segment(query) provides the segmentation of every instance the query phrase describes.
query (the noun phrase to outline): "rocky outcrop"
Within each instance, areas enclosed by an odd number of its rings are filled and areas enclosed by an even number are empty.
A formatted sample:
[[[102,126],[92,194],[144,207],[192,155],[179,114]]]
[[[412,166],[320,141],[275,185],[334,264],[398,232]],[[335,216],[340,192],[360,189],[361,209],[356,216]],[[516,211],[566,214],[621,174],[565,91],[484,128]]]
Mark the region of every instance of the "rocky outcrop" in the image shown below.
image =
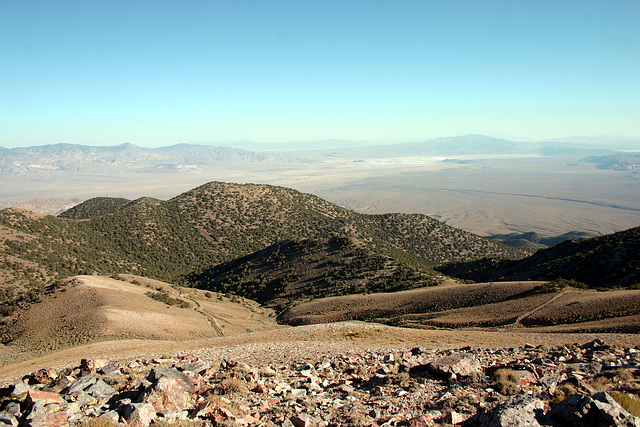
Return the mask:
[[[55,426],[72,425],[99,416],[124,426],[148,426],[164,421],[197,421],[204,425],[325,426],[353,425],[370,426],[426,426],[463,424],[469,426],[590,426],[599,425],[640,426],[640,421],[621,406],[604,390],[638,390],[638,348],[618,348],[594,342],[583,345],[548,349],[530,346],[507,349],[462,348],[445,350],[419,348],[407,349],[363,350],[346,354],[329,354],[293,362],[273,360],[263,365],[248,364],[240,360],[206,360],[194,352],[161,359],[118,361],[83,361],[77,368],[40,370],[0,390],[0,426]],[[502,378],[509,378],[514,395],[500,394]]]

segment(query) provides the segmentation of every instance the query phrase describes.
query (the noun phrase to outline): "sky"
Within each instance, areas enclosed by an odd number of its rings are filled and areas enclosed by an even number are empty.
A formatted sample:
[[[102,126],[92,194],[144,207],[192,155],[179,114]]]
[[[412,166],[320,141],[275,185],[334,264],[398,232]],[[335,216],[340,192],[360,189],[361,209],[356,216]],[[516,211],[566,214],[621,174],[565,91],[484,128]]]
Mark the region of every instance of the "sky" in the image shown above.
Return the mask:
[[[90,1],[0,0],[0,147],[69,143],[92,145],[116,145],[127,142],[148,148],[185,142],[250,140],[261,142],[309,141],[327,139],[373,140],[416,139],[479,133],[499,137],[543,139],[576,135],[640,135],[640,0],[439,0],[328,0]]]

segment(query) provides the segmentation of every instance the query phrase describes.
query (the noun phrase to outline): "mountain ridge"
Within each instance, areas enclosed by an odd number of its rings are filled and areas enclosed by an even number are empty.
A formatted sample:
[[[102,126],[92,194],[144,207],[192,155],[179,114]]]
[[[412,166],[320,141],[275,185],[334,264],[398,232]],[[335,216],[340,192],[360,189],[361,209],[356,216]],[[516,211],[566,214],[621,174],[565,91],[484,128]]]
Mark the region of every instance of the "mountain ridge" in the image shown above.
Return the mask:
[[[89,206],[93,216],[81,219],[35,215],[13,209],[0,210],[0,232],[6,236],[0,243],[0,251],[8,260],[2,269],[12,286],[33,288],[75,275],[96,273],[107,274],[130,273],[186,285],[190,274],[249,254],[288,239],[326,239],[339,236],[345,236],[402,261],[429,267],[449,261],[478,259],[484,256],[505,257],[522,257],[524,253],[512,248],[446,225],[425,215],[405,214],[365,215],[344,209],[314,196],[283,187],[263,185],[212,182],[193,189],[165,202],[143,199],[130,203],[120,200],[117,209],[101,206],[91,206],[96,200],[84,202],[71,212],[77,212]],[[18,263],[24,272],[17,273]]]
[[[571,279],[583,283],[593,288],[633,288],[640,287],[640,226],[608,235],[576,240],[568,240],[550,248],[538,250],[535,254],[521,260],[505,261],[486,259],[458,264],[443,265],[436,269],[442,273],[467,280],[482,281],[526,280],[534,279],[541,280]]]

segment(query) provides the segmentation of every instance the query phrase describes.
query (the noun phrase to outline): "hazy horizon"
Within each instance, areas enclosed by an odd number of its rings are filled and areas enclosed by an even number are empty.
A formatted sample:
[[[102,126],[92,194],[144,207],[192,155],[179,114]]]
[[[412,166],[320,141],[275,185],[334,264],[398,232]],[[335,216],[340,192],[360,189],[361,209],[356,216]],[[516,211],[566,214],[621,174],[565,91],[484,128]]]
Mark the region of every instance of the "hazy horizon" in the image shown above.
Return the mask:
[[[164,145],[152,144],[141,144],[131,140],[99,143],[90,143],[62,141],[52,142],[43,142],[39,144],[23,145],[17,143],[0,145],[0,148],[22,148],[66,144],[100,147],[114,147],[126,144],[131,144],[145,149],[163,148],[183,144],[189,145],[220,146],[235,148],[242,148],[246,146],[255,146],[255,150],[261,146],[273,149],[277,146],[293,146],[297,144],[325,143],[330,144],[328,148],[342,144],[353,144],[362,146],[371,145],[390,145],[411,142],[420,142],[451,138],[461,138],[467,136],[478,136],[523,143],[566,142],[578,142],[585,145],[594,145],[613,146],[617,143],[640,143],[640,136],[628,135],[577,135],[558,137],[546,139],[536,139],[523,136],[514,136],[504,135],[498,136],[474,133],[456,135],[443,135],[432,137],[402,137],[390,139],[363,139],[329,138],[317,140],[311,139],[260,141],[247,139],[208,141],[178,141],[174,143]],[[321,149],[326,147],[316,147]]]

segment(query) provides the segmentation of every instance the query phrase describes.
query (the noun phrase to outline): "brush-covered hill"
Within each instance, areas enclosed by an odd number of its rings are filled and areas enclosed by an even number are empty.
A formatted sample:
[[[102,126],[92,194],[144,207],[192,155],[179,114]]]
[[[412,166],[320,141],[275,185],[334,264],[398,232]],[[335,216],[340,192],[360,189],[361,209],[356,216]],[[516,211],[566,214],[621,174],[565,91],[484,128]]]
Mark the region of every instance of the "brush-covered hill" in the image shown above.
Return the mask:
[[[199,288],[225,293],[229,292],[255,300],[265,305],[280,310],[295,301],[339,295],[361,293],[386,292],[437,285],[443,280],[443,276],[435,271],[404,262],[375,251],[364,245],[354,243],[351,239],[343,237],[334,237],[329,239],[321,239],[289,240],[272,245],[262,250],[238,259],[209,268],[189,276],[189,282]]]
[[[78,220],[95,218],[101,216],[115,213],[120,210],[125,209],[133,205],[146,204],[158,204],[162,202],[161,200],[149,197],[142,197],[133,201],[125,198],[103,197],[95,197],[78,204],[63,212],[57,215],[59,218],[74,219]]]
[[[116,212],[119,209],[131,202],[131,201],[125,198],[103,197],[96,197],[79,204],[57,215],[62,218],[73,219],[87,219]]]
[[[512,280],[553,280],[561,278],[581,282],[592,288],[640,288],[640,226],[628,230],[608,235],[578,240],[569,240],[547,249],[540,250],[527,258],[511,261],[488,259],[444,266],[437,269],[443,273],[456,277],[480,282]]]
[[[359,214],[337,206],[317,197],[287,188],[263,185],[211,182],[166,201],[143,199],[129,203],[118,200],[110,204],[103,199],[87,201],[74,208],[72,215],[84,219],[45,216],[19,209],[0,210],[0,280],[8,291],[3,300],[9,310],[23,294],[23,289],[36,289],[67,277],[83,274],[110,274],[129,273],[189,286],[192,273],[262,250],[271,245],[288,240],[327,239],[334,237],[348,237],[355,243],[368,246],[385,255],[428,268],[445,263],[467,261],[486,257],[501,258],[516,258],[524,255],[518,250],[452,227],[424,215],[397,214],[375,215]]]

